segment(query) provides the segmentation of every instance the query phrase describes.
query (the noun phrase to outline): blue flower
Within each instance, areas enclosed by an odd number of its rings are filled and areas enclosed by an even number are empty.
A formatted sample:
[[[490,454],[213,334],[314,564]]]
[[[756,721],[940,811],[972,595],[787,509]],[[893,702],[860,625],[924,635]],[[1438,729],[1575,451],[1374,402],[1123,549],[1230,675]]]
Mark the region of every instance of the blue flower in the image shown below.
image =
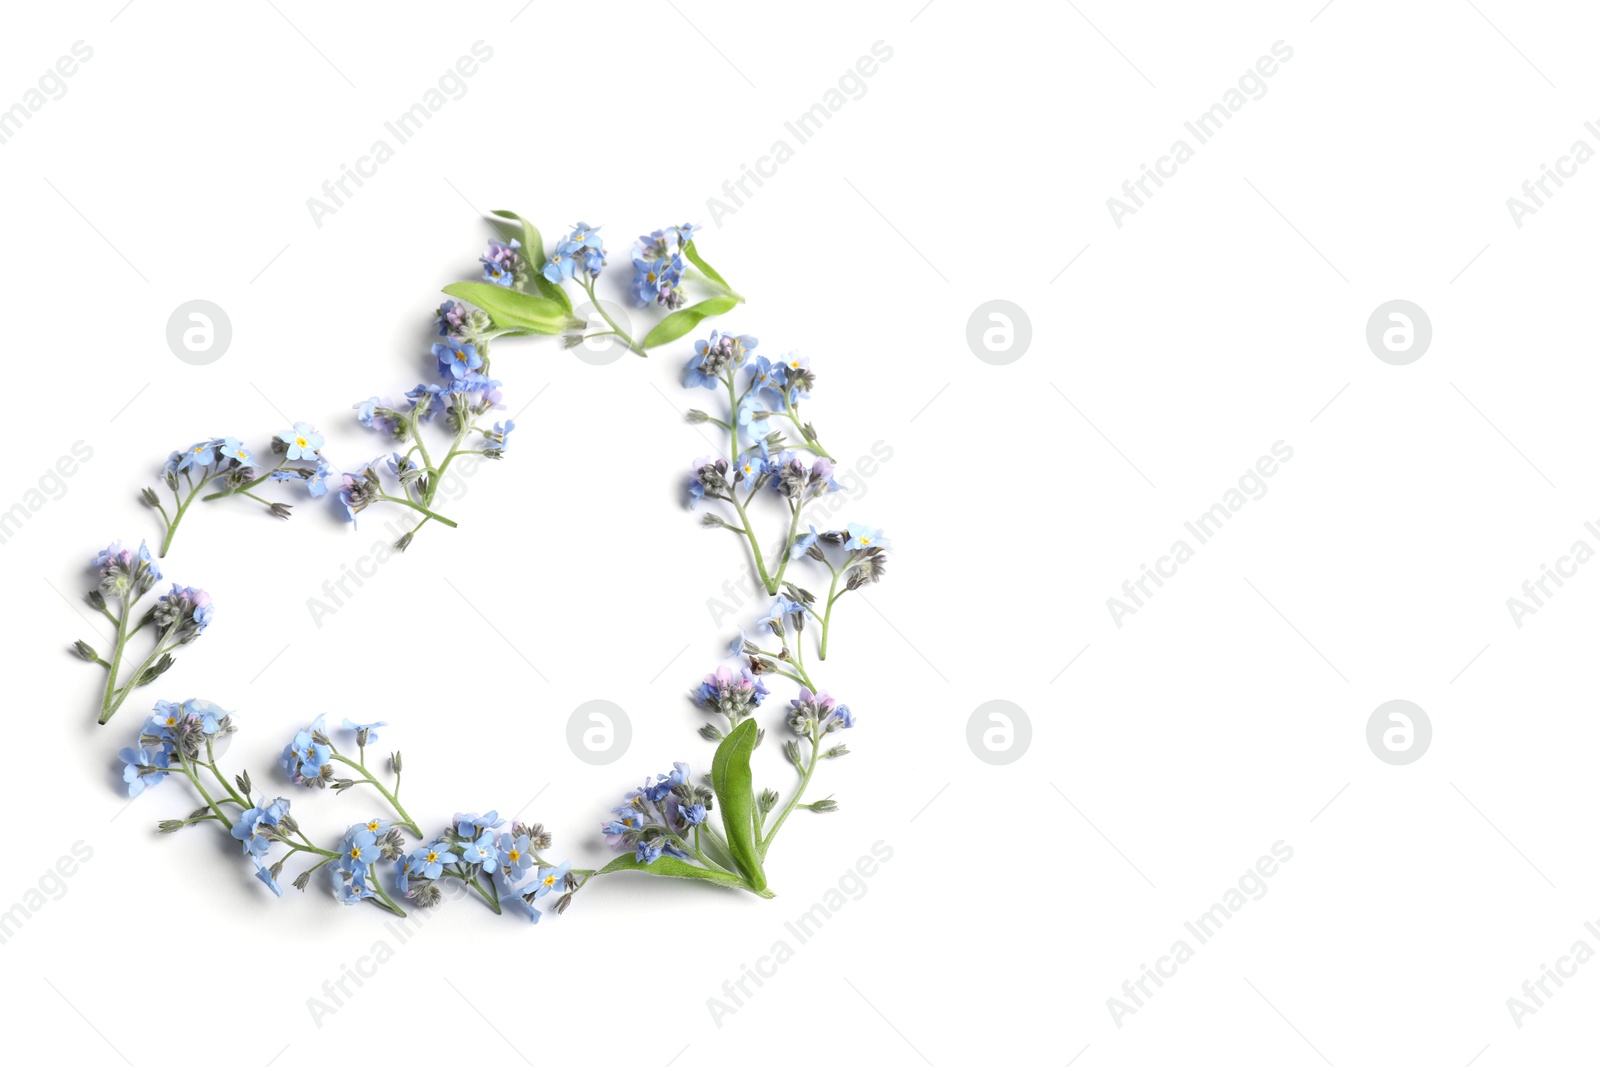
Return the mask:
[[[420,383],[413,389],[408,391],[406,395],[414,410],[420,408],[423,404],[427,405],[416,418],[423,423],[428,423],[442,409],[441,398],[448,395],[448,387],[435,383]]]
[[[313,784],[321,777],[323,768],[331,762],[333,752],[331,746],[325,742],[316,740],[318,736],[324,736],[324,716],[320,716],[307,728],[298,732],[292,742],[286,746],[280,759],[280,765],[295,784]]]
[[[578,222],[573,228],[567,239],[566,243],[576,248],[603,249],[603,241],[598,233],[599,227],[591,227],[583,222]]]
[[[479,353],[475,344],[458,340],[453,338],[448,338],[444,342],[436,343],[432,346],[432,351],[438,361],[440,374],[459,379],[465,376],[469,371],[476,370],[483,365],[483,360]]]
[[[753,375],[751,386],[753,391],[769,390],[779,397],[784,395],[783,387],[786,383],[786,365],[782,360],[770,361],[765,357],[758,356],[749,367]]]
[[[733,472],[735,477],[741,481],[743,490],[753,490],[767,473],[766,441],[762,439],[760,449],[751,449],[741,455]]]
[[[281,898],[282,894],[282,888],[278,883],[271,868],[263,863],[259,857],[252,855],[252,859],[256,867],[256,877],[260,880],[277,896]]]
[[[182,453],[176,467],[178,471],[208,467],[213,463],[217,446],[222,443],[218,438],[195,443]]]
[[[767,420],[771,413],[754,394],[749,394],[740,402],[737,418],[739,428],[753,440],[765,438],[772,430]]]
[[[571,867],[571,862],[563,862],[559,866],[553,867],[541,868],[538,872],[532,896],[536,899],[541,898],[550,892],[561,887]]]
[[[787,621],[787,616],[804,614],[806,610],[804,604],[780,594],[774,600],[767,614],[759,621],[763,623],[771,623],[776,622],[782,624]]]
[[[289,806],[288,800],[280,798],[271,804],[259,800],[254,807],[242,811],[231,828],[231,835],[241,842],[243,851],[253,856],[264,856],[273,844],[267,829],[278,825]]]
[[[495,829],[504,825],[504,821],[494,809],[480,816],[476,813],[456,813],[452,822],[453,830],[457,836],[469,840],[478,837],[481,831]]]
[[[442,842],[436,842],[425,847],[415,850],[411,855],[413,871],[431,879],[436,879],[441,877],[445,864],[459,863],[461,858],[451,850],[450,846]]]
[[[145,789],[165,779],[165,770],[171,762],[165,745],[153,749],[143,748],[123,748],[118,756],[125,765],[122,774],[130,798],[140,795]],[[140,768],[159,768],[163,773],[140,774]]]
[[[308,491],[313,498],[320,498],[326,495],[330,488],[328,480],[337,474],[324,458],[318,456],[317,467],[306,476],[306,482]]]
[[[346,905],[354,905],[362,900],[375,898],[376,894],[367,883],[367,868],[348,869],[343,867],[338,867],[335,874],[337,898]]]
[[[209,736],[218,734],[222,728],[222,720],[228,717],[230,713],[209,701],[194,699],[184,702],[183,708],[191,719],[198,719],[202,733]]]
[[[233,461],[244,467],[254,466],[255,458],[238,438],[225,437],[219,445],[220,453],[223,459]]]
[[[686,822],[691,826],[698,826],[704,823],[708,814],[707,807],[703,804],[698,803],[691,805],[685,806],[680,809]]]
[[[504,423],[498,422],[494,424],[492,432],[485,435],[492,441],[496,443],[499,449],[503,450],[506,446],[509,435],[515,428],[514,420],[507,419]]]
[[[785,367],[785,380],[789,387],[789,399],[791,404],[798,404],[801,399],[811,396],[809,388],[814,379],[809,369],[809,358],[800,356],[793,351],[780,359]]]
[[[309,460],[317,458],[317,454],[324,442],[324,437],[308,423],[297,421],[291,429],[281,432],[276,436],[287,446],[286,456],[287,460]]]
[[[813,545],[817,544],[821,536],[814,525],[809,525],[809,532],[796,536],[791,553],[791,558],[797,558],[805,554]]]
[[[684,262],[678,255],[655,259],[634,258],[635,275],[632,285],[633,296],[640,307],[654,303],[675,308],[675,297],[679,290],[684,269]]]
[[[681,762],[674,762],[674,771],[667,775],[658,775],[656,784],[646,783],[643,789],[644,798],[654,803],[659,802],[667,797],[674,787],[687,784],[690,776],[690,769],[688,764]]]
[[[499,836],[498,845],[503,877],[511,884],[515,884],[534,863],[529,835],[523,834],[514,836],[510,831]]]
[[[485,868],[493,868],[499,865],[501,856],[496,846],[496,837],[492,830],[486,829],[475,839],[462,845],[462,861],[468,864],[481,866]]]
[[[368,869],[381,858],[382,851],[378,841],[378,835],[367,829],[365,825],[359,824],[347,831],[341,843],[341,854],[337,864],[343,871],[358,872],[364,877]]]
[[[649,865],[662,856],[662,845],[659,839],[652,841],[641,840],[637,843],[635,855],[636,863]]]
[[[536,923],[541,919],[541,913],[533,904],[530,894],[517,887],[503,883],[500,887],[499,897],[502,907],[510,906],[528,916],[531,922]]]
[[[346,716],[341,723],[343,729],[354,731],[357,735],[358,742],[363,746],[378,740],[377,728],[390,725],[385,721],[380,721],[372,723],[356,723]]]
[[[542,269],[542,274],[550,283],[558,285],[563,281],[572,277],[577,263],[578,246],[566,242],[557,245],[556,249]]]
[[[891,543],[889,539],[884,537],[881,529],[874,528],[859,524],[852,523],[847,526],[849,538],[845,545],[852,551],[863,550],[870,548],[888,549]]]

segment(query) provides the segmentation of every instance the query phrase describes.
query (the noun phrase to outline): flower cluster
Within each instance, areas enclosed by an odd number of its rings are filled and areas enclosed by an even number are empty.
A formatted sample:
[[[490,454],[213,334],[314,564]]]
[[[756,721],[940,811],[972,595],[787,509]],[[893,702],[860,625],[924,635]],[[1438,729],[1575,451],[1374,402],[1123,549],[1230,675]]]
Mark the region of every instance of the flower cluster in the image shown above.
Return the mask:
[[[571,895],[593,871],[574,872],[570,863],[552,863],[544,858],[541,851],[551,846],[551,836],[541,825],[512,822],[508,829],[499,814],[492,810],[485,814],[457,813],[448,828],[437,839],[396,858],[396,884],[401,895],[421,906],[431,906],[443,898],[440,883],[457,882],[473,891],[498,912],[508,907],[537,923],[542,913],[536,902],[549,897],[550,910],[560,914],[569,906]]]
[[[689,765],[675,762],[672,773],[657,776],[625,794],[623,804],[612,809],[612,819],[602,824],[602,835],[611,847],[631,852],[635,863],[649,865],[665,855],[686,860],[701,856],[700,831],[714,805],[714,790],[691,782]]]
[[[228,497],[245,497],[263,506],[272,515],[285,520],[291,516],[292,504],[262,498],[256,491],[268,482],[303,482],[312,499],[326,495],[333,469],[321,454],[324,438],[310,423],[298,422],[272,437],[265,455],[274,461],[268,465],[237,437],[209,438],[170,454],[162,470],[162,481],[173,496],[171,513],[155,489],[148,486],[141,491],[142,502],[160,514],[165,528],[161,556],[167,555],[182,519],[196,500],[212,501]],[[208,485],[213,490],[201,497]]]
[[[581,222],[576,224],[566,238],[558,242],[542,269],[541,274],[547,282],[556,285],[573,278],[578,271],[590,282],[601,273],[606,261],[604,243],[598,232],[600,228]]]
[[[111,650],[104,656],[88,641],[79,640],[70,647],[80,658],[104,668],[107,674],[97,722],[107,723],[134,689],[152,683],[173,665],[173,651],[196,640],[206,629],[215,612],[210,595],[202,589],[174,584],[139,616],[135,606],[162,581],[162,571],[143,541],[136,552],[114,542],[94,557],[98,583],[85,597],[114,627]],[[123,662],[129,643],[148,627],[155,636],[153,648],[131,672],[123,672]]]
[[[429,842],[398,800],[403,759],[398,750],[387,757],[394,784],[388,785],[367,767],[367,751],[386,722],[356,723],[345,717],[338,731],[354,739],[355,754],[339,751],[321,716],[293,736],[279,759],[280,770],[293,785],[345,792],[365,785],[380,796],[393,814],[350,825],[331,848],[317,845],[290,813],[290,799],[254,796],[248,770],[229,780],[218,766],[216,742],[237,729],[236,717],[207,701],[159,702],[140,732],[137,746],[121,750],[122,779],[131,798],[176,772],[189,781],[204,805],[185,818],[161,821],[159,831],[168,834],[205,821],[224,825],[269,891],[281,897],[280,878],[287,862],[298,859],[308,863],[291,884],[304,891],[316,873],[325,870],[334,897],[349,906],[366,900],[402,916],[401,899],[423,907],[438,904],[445,897],[439,886],[475,891],[498,914],[508,906],[537,922],[542,910],[535,903],[546,898],[551,910],[564,911],[574,890],[595,873],[544,859],[552,838],[541,826],[513,823],[508,830],[498,814],[457,814],[445,832]]]
[[[653,303],[670,310],[677,310],[686,301],[682,284],[689,267],[684,254],[691,244],[695,226],[687,223],[642,235],[635,243],[632,257],[635,270],[632,291],[636,303],[643,308]]]
[[[746,540],[754,568],[772,600],[752,633],[741,632],[727,650],[739,665],[717,667],[690,693],[694,704],[726,721],[702,724],[699,735],[718,744],[708,785],[692,781],[685,763],[628,794],[601,831],[611,846],[631,852],[596,873],[642,868],[662,876],[702,879],[768,896],[763,863],[769,847],[792,812],[800,807],[820,814],[839,810],[833,797],[804,801],[820,762],[849,754],[829,736],[855,726],[855,713],[815,684],[806,662],[805,630],[814,628],[818,661],[825,660],[835,604],[842,596],[884,576],[890,543],[881,530],[859,524],[821,530],[805,519],[821,499],[839,491],[832,459],[797,406],[811,395],[816,380],[808,361],[793,353],[774,360],[757,354],[757,337],[715,332],[697,344],[683,371],[683,386],[724,393],[727,405],[720,415],[690,409],[689,422],[719,425],[727,436],[727,454],[697,460],[688,483],[690,509],[703,502],[726,505],[726,511],[704,515],[705,526],[730,529]],[[783,744],[783,754],[800,778],[786,798],[773,788],[756,790],[749,760],[766,735],[757,720],[774,675],[795,682],[799,695],[788,701],[786,721],[794,736]],[[787,529],[775,559],[768,561],[754,522],[762,508],[786,513]],[[789,577],[791,563],[819,563],[829,575],[827,595],[819,597]],[[653,262],[666,262],[671,239],[658,233],[657,258],[635,263],[641,272]],[[796,437],[791,442],[779,422],[786,419]],[[707,819],[715,801],[720,826]]]

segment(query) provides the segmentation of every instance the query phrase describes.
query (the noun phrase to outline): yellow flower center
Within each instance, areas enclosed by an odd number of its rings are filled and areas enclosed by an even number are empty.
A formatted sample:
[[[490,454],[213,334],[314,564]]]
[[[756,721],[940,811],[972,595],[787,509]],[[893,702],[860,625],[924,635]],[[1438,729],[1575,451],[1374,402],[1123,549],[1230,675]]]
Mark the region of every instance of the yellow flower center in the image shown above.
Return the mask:
[[[298,447],[303,448],[308,447],[308,440],[303,436],[296,437],[296,443]]]
[[[381,823],[377,820],[368,823],[367,827],[370,832],[376,833],[380,828]]]
[[[515,863],[520,859],[520,851],[516,849],[512,849],[510,852],[509,857],[510,862]]]
[[[351,858],[359,860],[361,856],[361,848],[358,846],[352,848],[350,852]]]
[[[429,852],[426,858],[428,863],[438,862],[439,855],[437,852]]]
[[[543,878],[543,884],[546,886],[553,886],[556,880],[552,874]]]

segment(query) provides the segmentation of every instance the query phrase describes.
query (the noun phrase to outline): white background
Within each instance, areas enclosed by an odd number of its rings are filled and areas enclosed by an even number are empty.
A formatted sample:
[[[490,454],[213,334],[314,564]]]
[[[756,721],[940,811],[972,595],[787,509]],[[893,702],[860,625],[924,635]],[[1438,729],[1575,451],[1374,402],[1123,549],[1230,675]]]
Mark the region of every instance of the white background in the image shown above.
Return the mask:
[[[1586,6],[1483,1],[1183,4],[859,3],[777,8],[697,0],[606,5],[211,4],[110,1],[14,11],[0,48],[5,107],[80,39],[94,55],[0,152],[13,389],[0,510],[19,502],[79,439],[94,456],[0,548],[13,711],[1,798],[11,818],[0,910],[22,902],[77,841],[93,855],[0,949],[7,1034],[78,1063],[264,1063],[328,1054],[558,1060],[967,1063],[995,1052],[1026,1063],[1571,1064],[1589,1051],[1600,964],[1583,968],[1519,1029],[1505,1003],[1600,920],[1593,834],[1595,567],[1584,569],[1518,629],[1504,603],[1600,518],[1593,486],[1592,255],[1600,164],[1583,169],[1519,229],[1504,204],[1600,117]],[[820,772],[838,815],[795,814],[769,862],[774,901],[634,878],[604,879],[536,928],[460,900],[440,912],[319,1029],[306,1002],[390,935],[377,908],[343,909],[322,891],[271,899],[220,833],[153,834],[193,802],[170,782],[125,808],[114,765],[142,710],[93,726],[98,672],[63,651],[102,632],[79,601],[98,547],[160,535],[135,498],[170,450],[215,433],[263,445],[292,418],[315,421],[347,464],[379,451],[347,406],[419,380],[440,285],[471,275],[496,206],[527,213],[550,235],[580,218],[605,227],[617,297],[632,235],[685,219],[709,225],[699,247],[750,301],[718,324],[809,355],[820,377],[810,414],[841,459],[894,450],[839,518],[883,525],[896,542],[890,578],[841,610],[824,684],[858,711],[852,756]],[[506,463],[479,471],[449,508],[460,530],[430,529],[318,627],[306,602],[385,537],[376,511],[356,532],[304,500],[286,525],[241,504],[193,511],[164,567],[217,599],[214,626],[148,694],[212,699],[242,717],[229,759],[267,784],[287,736],[316,714],[386,719],[407,757],[409,807],[428,824],[492,806],[551,826],[558,856],[597,860],[596,822],[624,789],[678,759],[708,765],[684,691],[716,663],[733,626],[707,604],[743,567],[736,542],[681,510],[682,472],[710,447],[673,410],[715,398],[678,387],[688,343],[594,367],[549,344],[502,344],[495,367],[521,426]],[[1228,526],[1119,629],[1105,603],[1281,439],[1295,454]],[[416,138],[319,228],[305,203],[481,39],[494,55]],[[1266,87],[1119,229],[1105,205],[1280,40],[1294,50]],[[1106,1005],[1281,839],[1294,858],[1120,1028]],[[720,1028],[706,1006],[880,840],[894,858]],[[592,768],[566,748],[567,715],[591,698],[626,708],[634,740],[620,763]],[[235,336],[220,362],[191,367],[166,348],[168,314],[195,297],[226,308]],[[1379,362],[1363,336],[1373,308],[1402,297],[1432,317],[1433,346],[1409,367]],[[1398,697],[1426,708],[1435,738],[1416,764],[1380,763],[1364,740],[1371,710]],[[1026,709],[1033,743],[1018,762],[991,767],[967,748],[967,718],[991,698]],[[998,297],[1027,310],[1032,345],[1008,366],[979,361],[964,338],[974,308]],[[880,40],[894,53],[808,144],[784,130]],[[795,155],[718,225],[707,202],[782,137]],[[372,813],[360,798],[290,794],[304,823],[328,835]],[[790,785],[769,744],[762,782]]]

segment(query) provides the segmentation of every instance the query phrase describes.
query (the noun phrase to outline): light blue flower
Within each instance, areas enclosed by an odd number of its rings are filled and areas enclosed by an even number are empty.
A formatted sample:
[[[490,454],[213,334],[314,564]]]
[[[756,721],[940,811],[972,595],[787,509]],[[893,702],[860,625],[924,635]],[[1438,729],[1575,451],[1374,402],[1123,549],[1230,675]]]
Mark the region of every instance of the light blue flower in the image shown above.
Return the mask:
[[[510,831],[499,836],[498,845],[502,876],[513,884],[521,880],[522,876],[534,863],[530,839],[527,834],[513,835]]]
[[[177,470],[182,471],[207,467],[214,463],[216,447],[222,442],[218,439],[212,439],[194,444],[182,453],[177,465]]]
[[[359,824],[347,831],[341,844],[341,854],[337,864],[341,869],[354,873],[358,872],[365,876],[366,871],[381,858],[382,852],[381,847],[378,843],[378,835],[367,829],[365,825]]]
[[[546,280],[557,285],[573,276],[577,263],[577,246],[563,242],[556,249],[542,269],[542,273]]]
[[[780,398],[784,395],[784,387],[786,383],[786,364],[780,360],[770,361],[765,357],[759,356],[748,366],[753,375],[751,385],[753,391],[770,391]]]
[[[146,789],[160,782],[166,778],[165,770],[170,764],[166,745],[155,748],[124,748],[119,753],[119,758],[125,764],[122,775],[130,798],[138,796]],[[156,768],[164,773],[140,774],[140,768]]]
[[[849,538],[845,545],[852,551],[863,550],[870,548],[889,549],[891,544],[890,540],[883,536],[883,530],[854,523],[846,525]]]
[[[376,728],[389,726],[385,720],[371,723],[355,723],[349,717],[345,717],[342,722],[342,728],[355,732],[359,743],[363,746],[377,741],[379,736]]]
[[[739,428],[753,440],[764,438],[772,431],[768,419],[770,413],[754,394],[747,396],[740,402],[737,419]]]
[[[438,361],[440,374],[461,380],[469,371],[478,370],[483,364],[483,360],[474,343],[449,338],[432,346],[432,351]]]
[[[460,862],[461,857],[452,851],[448,845],[442,842],[437,842],[418,849],[411,854],[413,872],[434,880],[442,876],[444,865]]]
[[[292,429],[281,432],[276,436],[287,446],[286,456],[287,460],[311,460],[317,458],[318,451],[324,443],[324,437],[307,422],[296,422]]]
[[[497,867],[500,862],[500,854],[496,846],[496,837],[492,830],[484,829],[476,839],[461,845],[463,862],[487,868]]]
[[[536,899],[542,898],[549,893],[560,889],[571,867],[571,862],[564,862],[557,866],[542,868],[538,871],[532,896]]]
[[[222,458],[233,461],[244,467],[249,467],[255,465],[255,459],[248,449],[237,437],[225,437],[218,447]]]
[[[259,857],[252,855],[252,859],[256,867],[256,877],[260,880],[278,897],[282,897],[282,889],[276,880],[270,866],[264,864]]]
[[[323,457],[318,457],[317,467],[306,476],[306,483],[308,491],[313,498],[320,498],[326,495],[330,490],[329,479],[336,477],[337,473]]]

